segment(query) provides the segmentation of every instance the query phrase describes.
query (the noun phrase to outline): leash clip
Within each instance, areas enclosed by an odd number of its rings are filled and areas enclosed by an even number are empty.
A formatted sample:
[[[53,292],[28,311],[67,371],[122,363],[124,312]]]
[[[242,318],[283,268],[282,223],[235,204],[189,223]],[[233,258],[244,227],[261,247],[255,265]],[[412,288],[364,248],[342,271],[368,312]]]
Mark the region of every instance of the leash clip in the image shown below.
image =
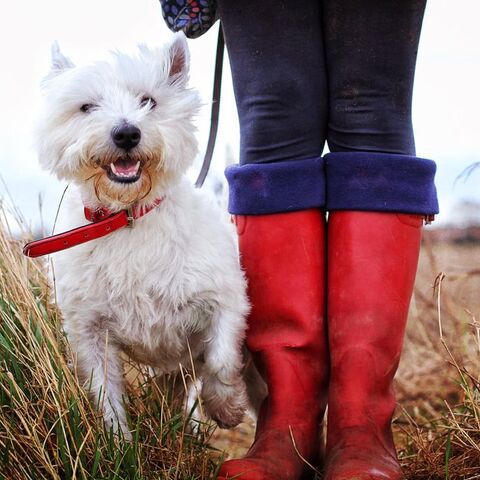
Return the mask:
[[[134,226],[134,221],[135,219],[133,213],[133,208],[132,206],[128,206],[127,209],[127,222],[128,222],[126,227],[129,228],[133,228]]]

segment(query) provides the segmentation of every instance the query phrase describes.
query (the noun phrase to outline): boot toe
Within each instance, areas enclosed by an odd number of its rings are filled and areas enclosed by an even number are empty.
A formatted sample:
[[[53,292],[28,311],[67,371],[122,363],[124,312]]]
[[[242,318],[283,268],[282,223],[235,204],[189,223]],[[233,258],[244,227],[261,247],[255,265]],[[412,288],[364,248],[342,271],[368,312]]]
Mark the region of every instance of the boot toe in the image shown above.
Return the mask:
[[[350,448],[339,453],[328,461],[324,480],[401,480],[403,476],[401,469],[396,459],[388,455],[377,452],[370,454],[364,451],[360,448]]]
[[[244,459],[242,460],[231,460],[224,463],[220,468],[217,480],[230,480],[234,479],[245,480],[265,480],[275,478],[277,478],[276,472],[272,472],[268,467],[264,461],[257,461],[254,459]]]

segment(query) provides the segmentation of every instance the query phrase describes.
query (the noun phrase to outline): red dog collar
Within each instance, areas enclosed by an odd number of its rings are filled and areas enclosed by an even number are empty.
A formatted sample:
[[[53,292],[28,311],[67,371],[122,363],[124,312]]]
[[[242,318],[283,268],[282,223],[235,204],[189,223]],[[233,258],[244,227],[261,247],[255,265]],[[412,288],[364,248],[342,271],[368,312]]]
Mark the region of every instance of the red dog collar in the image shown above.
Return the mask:
[[[133,227],[134,221],[151,211],[163,201],[164,197],[154,201],[151,205],[143,207],[134,207],[114,213],[105,208],[94,210],[85,207],[84,211],[86,219],[93,223],[76,228],[63,233],[51,236],[28,243],[24,247],[23,251],[24,255],[33,258],[57,252],[108,235],[116,230],[126,227]]]

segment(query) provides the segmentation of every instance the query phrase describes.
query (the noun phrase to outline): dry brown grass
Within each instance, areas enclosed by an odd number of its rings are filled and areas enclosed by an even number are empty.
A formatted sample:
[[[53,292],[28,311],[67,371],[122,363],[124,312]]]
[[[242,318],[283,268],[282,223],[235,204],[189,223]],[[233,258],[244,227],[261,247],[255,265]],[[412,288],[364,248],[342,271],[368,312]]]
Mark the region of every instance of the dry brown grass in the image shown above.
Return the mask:
[[[213,430],[209,424],[199,424],[195,435],[186,432],[188,412],[183,411],[182,403],[172,399],[167,390],[160,388],[160,382],[153,381],[146,370],[131,364],[128,374],[133,381],[128,387],[130,426],[133,430],[133,443],[126,442],[105,430],[84,389],[78,384],[75,373],[68,364],[71,357],[67,342],[61,332],[59,314],[49,301],[49,292],[41,264],[24,258],[21,253],[21,244],[0,228],[0,479],[16,480],[65,479],[192,479],[204,479],[212,477],[217,467],[207,443]]]
[[[463,245],[429,244],[427,231],[425,237],[426,241],[422,253],[405,345],[405,349],[397,380],[398,399],[403,410],[397,419],[395,427],[403,465],[408,478],[417,479],[480,479],[480,324],[478,320],[480,312],[480,245],[470,244]]]
[[[134,442],[129,444],[104,431],[101,421],[69,366],[70,351],[61,331],[58,312],[48,300],[48,289],[41,264],[22,258],[20,244],[2,229],[0,239],[0,478],[16,480],[37,479],[205,479],[215,476],[217,453],[208,448],[213,428],[202,424],[197,435],[186,434],[185,412],[140,366],[130,366],[129,377],[136,379],[129,386],[130,425],[134,428]],[[397,379],[398,400],[400,405],[394,427],[401,460],[407,477],[411,479],[480,479],[480,256],[480,245],[430,245],[427,239],[423,249],[402,362]],[[245,424],[228,435],[216,436],[215,444],[235,455],[242,454],[252,439],[253,424]]]

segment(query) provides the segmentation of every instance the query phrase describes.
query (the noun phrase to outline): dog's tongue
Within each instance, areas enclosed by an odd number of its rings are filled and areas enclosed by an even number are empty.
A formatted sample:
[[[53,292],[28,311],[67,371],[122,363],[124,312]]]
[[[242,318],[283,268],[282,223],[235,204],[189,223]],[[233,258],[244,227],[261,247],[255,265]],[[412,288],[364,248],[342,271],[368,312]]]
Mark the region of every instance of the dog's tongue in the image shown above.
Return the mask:
[[[128,177],[135,176],[137,173],[141,162],[126,158],[121,158],[111,164],[111,169],[115,175]]]

